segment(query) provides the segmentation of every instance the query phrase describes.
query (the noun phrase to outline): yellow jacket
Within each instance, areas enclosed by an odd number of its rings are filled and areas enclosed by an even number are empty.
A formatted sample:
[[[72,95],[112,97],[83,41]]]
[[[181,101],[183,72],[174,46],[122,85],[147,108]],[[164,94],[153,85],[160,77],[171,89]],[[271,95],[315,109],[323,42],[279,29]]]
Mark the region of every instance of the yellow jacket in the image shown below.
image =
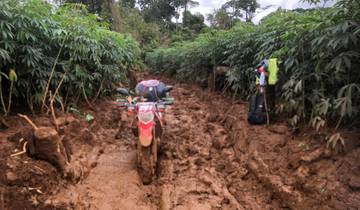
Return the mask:
[[[276,58],[272,58],[270,59],[269,60],[269,76],[268,81],[269,85],[275,85],[277,83],[278,79],[277,74],[278,76],[278,71],[277,60]]]
[[[269,63],[268,69],[269,75],[268,80],[268,84],[271,85],[275,85],[277,83],[278,79],[277,74],[278,76],[278,69],[277,62],[277,58],[272,58],[268,60],[268,65]],[[256,77],[256,85],[260,84],[259,83],[259,77]]]

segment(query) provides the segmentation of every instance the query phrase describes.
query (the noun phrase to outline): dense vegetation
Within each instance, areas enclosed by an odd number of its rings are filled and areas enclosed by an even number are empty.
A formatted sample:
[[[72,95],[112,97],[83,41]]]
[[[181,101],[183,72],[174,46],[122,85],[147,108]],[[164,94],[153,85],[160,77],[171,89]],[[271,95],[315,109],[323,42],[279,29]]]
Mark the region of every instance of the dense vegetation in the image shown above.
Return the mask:
[[[217,65],[227,65],[232,68],[227,74],[227,84],[235,94],[245,98],[252,94],[255,89],[254,84],[255,76],[253,72],[256,65],[263,59],[273,57],[279,57],[281,73],[278,93],[281,95],[282,103],[278,104],[277,111],[283,111],[289,115],[294,125],[302,119],[309,120],[314,127],[319,128],[327,122],[337,127],[344,123],[351,123],[359,120],[360,94],[360,75],[358,71],[360,64],[360,5],[358,1],[352,0],[340,0],[333,8],[321,9],[285,11],[279,10],[263,19],[259,25],[254,25],[250,23],[239,23],[229,30],[215,30],[201,35],[194,41],[180,42],[174,43],[170,46],[157,49],[147,55],[146,61],[154,71],[165,73],[179,79],[194,80],[198,78],[205,80],[209,72]]]
[[[107,23],[101,21],[96,15],[88,13],[87,8],[79,4],[70,4],[57,8],[41,0],[22,1],[18,0],[2,0],[0,4],[0,65],[1,69],[0,82],[0,88],[1,110],[5,113],[9,112],[11,105],[11,100],[20,105],[28,104],[33,111],[48,98],[52,98],[63,105],[70,103],[76,103],[80,99],[94,98],[112,88],[113,83],[126,80],[126,71],[138,63],[138,58],[140,51],[138,45],[131,36],[110,31]],[[52,97],[48,94],[52,90]]]
[[[230,69],[227,74],[225,88],[235,96],[245,99],[256,91],[254,68],[262,59],[276,57],[281,61],[280,81],[278,85],[278,113],[286,113],[294,126],[301,121],[309,121],[312,126],[318,129],[327,123],[337,128],[342,125],[359,122],[360,92],[360,74],[356,72],[360,65],[360,3],[355,0],[339,0],[334,7],[305,10],[301,9],[290,11],[280,9],[264,18],[258,26],[250,22],[261,6],[254,0],[229,0],[220,8],[207,16],[210,27],[204,24],[204,15],[191,13],[188,8],[199,5],[197,1],[189,0],[99,0],[95,1],[77,0],[54,0],[52,4],[39,0],[2,0],[0,4],[0,111],[8,115],[12,106],[26,104],[33,111],[48,105],[52,100],[63,108],[82,99],[87,101],[94,100],[111,89],[114,84],[125,81],[127,72],[131,69],[142,68],[142,57],[154,71],[168,74],[182,80],[205,81],[212,70],[219,65],[228,65]],[[319,4],[320,0],[307,0]],[[183,22],[178,22],[181,14]]]

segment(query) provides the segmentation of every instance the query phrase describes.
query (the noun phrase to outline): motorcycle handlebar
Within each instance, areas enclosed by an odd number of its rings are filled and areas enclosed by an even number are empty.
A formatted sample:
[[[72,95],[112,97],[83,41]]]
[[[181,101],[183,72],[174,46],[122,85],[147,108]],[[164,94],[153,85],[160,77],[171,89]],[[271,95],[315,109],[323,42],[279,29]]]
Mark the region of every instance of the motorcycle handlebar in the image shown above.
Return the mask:
[[[129,103],[128,101],[124,100],[120,100],[113,103],[114,104],[117,106],[122,107],[132,108],[136,107],[136,103]],[[158,105],[162,105],[167,106],[175,104],[173,100],[162,100],[156,103]]]
[[[173,105],[175,103],[172,101],[166,101],[162,103],[164,103],[164,105]]]
[[[131,107],[136,105],[126,102],[118,101],[114,103],[116,106],[123,107]]]

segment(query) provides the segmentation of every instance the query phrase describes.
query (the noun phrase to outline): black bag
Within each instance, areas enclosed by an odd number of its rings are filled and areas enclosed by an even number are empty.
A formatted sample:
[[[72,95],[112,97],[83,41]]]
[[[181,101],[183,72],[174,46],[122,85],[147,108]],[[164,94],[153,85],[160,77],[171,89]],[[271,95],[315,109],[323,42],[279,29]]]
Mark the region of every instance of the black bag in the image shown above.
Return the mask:
[[[264,95],[260,94],[261,95],[255,95],[250,98],[249,105],[248,122],[251,124],[265,124],[267,121],[267,116],[265,106]]]
[[[155,102],[165,97],[166,97],[166,86],[164,83],[160,82],[157,83],[159,84],[152,86],[152,85],[147,86],[141,83],[139,83],[136,87],[136,92],[137,94],[142,96],[147,99],[148,99],[148,102]]]

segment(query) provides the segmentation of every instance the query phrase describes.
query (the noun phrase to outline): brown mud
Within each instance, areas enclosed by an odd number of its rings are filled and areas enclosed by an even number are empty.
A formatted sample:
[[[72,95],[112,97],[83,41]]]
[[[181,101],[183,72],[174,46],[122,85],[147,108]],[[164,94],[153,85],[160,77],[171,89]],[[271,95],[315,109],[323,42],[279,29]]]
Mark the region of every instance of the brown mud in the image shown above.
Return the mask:
[[[75,177],[62,177],[55,167],[44,161],[29,158],[26,154],[9,157],[22,149],[24,139],[31,138],[31,128],[18,117],[5,118],[9,128],[0,128],[0,205],[0,209],[71,209],[168,210],[196,210],[275,209],[358,209],[360,205],[360,165],[359,130],[355,128],[345,132],[347,150],[345,154],[336,154],[327,148],[322,136],[311,131],[299,133],[295,137],[284,123],[277,122],[269,126],[250,126],[247,122],[247,103],[233,102],[229,99],[216,93],[210,93],[195,86],[183,84],[176,84],[172,94],[175,98],[175,104],[167,110],[165,118],[167,123],[159,155],[160,159],[156,179],[149,185],[143,186],[136,169],[135,138],[127,127],[126,114],[112,107],[109,101],[100,102],[92,110],[84,107],[79,110],[92,114],[96,119],[88,124],[81,116],[68,114],[60,117],[60,121],[64,121],[59,133],[65,135],[72,148],[71,163],[78,173]],[[48,116],[38,116],[32,118],[37,125],[53,126]],[[168,79],[166,83],[175,83]]]

